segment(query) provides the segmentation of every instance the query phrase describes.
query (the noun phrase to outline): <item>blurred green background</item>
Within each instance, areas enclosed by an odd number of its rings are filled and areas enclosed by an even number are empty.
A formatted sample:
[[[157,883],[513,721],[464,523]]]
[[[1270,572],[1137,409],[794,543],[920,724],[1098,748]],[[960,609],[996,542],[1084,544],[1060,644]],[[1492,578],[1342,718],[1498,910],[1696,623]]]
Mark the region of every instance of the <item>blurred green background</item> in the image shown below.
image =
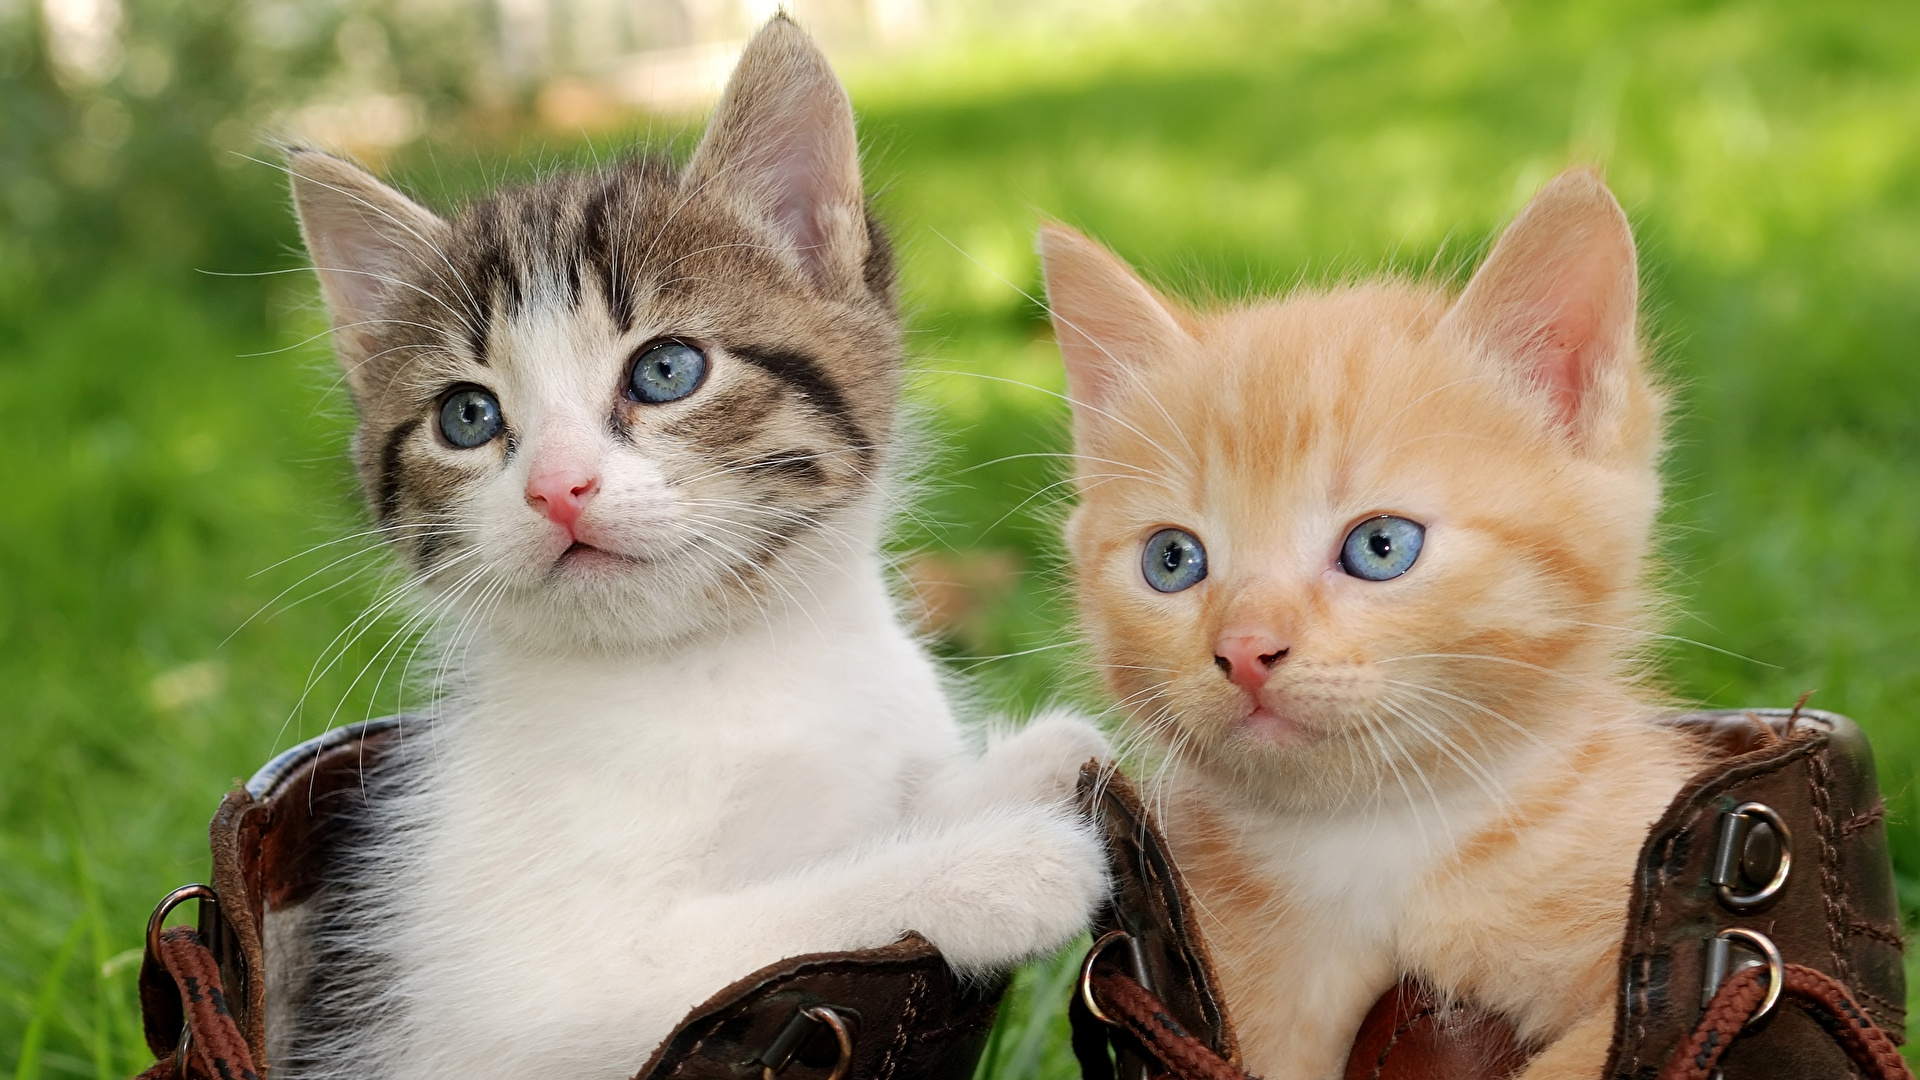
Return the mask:
[[[992,707],[1089,692],[1071,648],[1055,540],[1065,435],[1058,366],[1039,307],[1031,231],[1045,214],[1088,228],[1181,295],[1219,299],[1392,269],[1458,279],[1535,187],[1569,162],[1603,162],[1641,237],[1649,327],[1680,390],[1665,546],[1679,611],[1665,666],[1681,695],[1707,705],[1812,703],[1855,716],[1875,739],[1906,913],[1920,913],[1920,726],[1920,147],[1920,6],[1908,3],[1502,3],[1495,1],[1105,4],[801,4],[843,66],[862,117],[872,184],[901,244],[924,465],[898,544],[937,608],[946,649]],[[349,425],[280,181],[260,132],[317,130],[439,206],[508,176],[679,140],[697,123],[661,73],[715,64],[713,48],[764,12],[713,3],[543,6],[520,0],[0,0],[0,657],[0,1067],[18,1077],[125,1076],[144,1063],[133,991],[140,929],[155,897],[205,872],[204,823],[223,790],[279,747],[402,702],[406,641],[393,620],[356,621],[390,580],[377,553],[342,539],[362,527],[343,453]],[[1059,1025],[1067,970],[1056,962],[1024,972],[985,1067],[1002,1080],[1073,1075]]]

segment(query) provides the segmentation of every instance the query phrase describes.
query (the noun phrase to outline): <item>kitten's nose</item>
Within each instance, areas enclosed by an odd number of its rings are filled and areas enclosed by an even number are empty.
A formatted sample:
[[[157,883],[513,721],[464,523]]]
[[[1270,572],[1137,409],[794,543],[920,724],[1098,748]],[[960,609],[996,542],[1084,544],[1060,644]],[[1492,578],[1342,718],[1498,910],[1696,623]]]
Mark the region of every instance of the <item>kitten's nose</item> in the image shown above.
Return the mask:
[[[1229,631],[1216,641],[1214,662],[1233,683],[1251,693],[1257,693],[1265,684],[1273,667],[1286,657],[1291,649],[1269,634]]]
[[[543,471],[536,470],[529,478],[525,496],[529,505],[552,521],[572,531],[583,511],[586,503],[598,489],[598,478],[577,471],[565,470]]]

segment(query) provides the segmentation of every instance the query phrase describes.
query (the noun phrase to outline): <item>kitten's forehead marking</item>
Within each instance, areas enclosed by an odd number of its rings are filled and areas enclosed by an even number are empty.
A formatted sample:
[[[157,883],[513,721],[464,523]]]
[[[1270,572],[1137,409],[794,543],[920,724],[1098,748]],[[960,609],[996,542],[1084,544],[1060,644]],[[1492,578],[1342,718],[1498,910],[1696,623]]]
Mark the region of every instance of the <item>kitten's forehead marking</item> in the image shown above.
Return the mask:
[[[1317,336],[1303,333],[1300,325],[1319,308],[1338,308],[1337,298],[1307,297],[1264,312],[1225,315],[1206,340],[1220,367],[1216,379],[1195,381],[1189,373],[1164,368],[1144,380],[1130,400],[1127,418],[1144,432],[1113,424],[1106,433],[1131,448],[1120,453],[1135,466],[1179,478],[1174,485],[1125,485],[1095,496],[1095,501],[1122,508],[1141,538],[1162,522],[1193,528],[1208,546],[1210,564],[1222,589],[1261,579],[1316,580],[1335,571],[1344,535],[1357,520],[1376,513],[1404,513],[1430,526],[1436,521],[1434,492],[1450,483],[1431,452],[1436,440],[1483,437],[1462,431],[1453,388],[1469,380],[1431,353],[1418,310],[1401,326],[1348,318]],[[1180,416],[1205,418],[1175,437],[1169,429]],[[1136,544],[1125,544],[1124,559],[1134,559]],[[1498,420],[1484,415],[1468,424]]]
[[[468,207],[454,222],[455,242],[465,271],[460,290],[475,316],[468,321],[473,352],[487,362],[488,333],[532,308],[549,305],[585,310],[596,308],[619,333],[631,331],[640,307],[639,289],[661,268],[657,264],[674,262],[680,243],[710,244],[713,238],[696,235],[681,239],[673,227],[678,199],[672,171],[663,162],[643,157],[601,172],[563,176],[528,187],[503,190]]]

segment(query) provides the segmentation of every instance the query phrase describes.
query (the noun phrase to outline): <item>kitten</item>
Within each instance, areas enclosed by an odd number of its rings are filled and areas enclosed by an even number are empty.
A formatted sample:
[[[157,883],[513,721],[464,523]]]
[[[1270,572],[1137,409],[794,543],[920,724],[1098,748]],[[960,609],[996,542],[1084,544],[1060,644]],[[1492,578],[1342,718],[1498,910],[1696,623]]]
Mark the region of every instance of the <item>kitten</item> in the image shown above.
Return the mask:
[[[1540,1053],[1523,1075],[1530,1080],[1597,1077],[1608,1051],[1631,871],[1646,830],[1700,761],[1689,742],[1655,722],[1662,705],[1635,663],[1650,606],[1647,571],[1665,398],[1636,340],[1636,256],[1626,217],[1596,175],[1574,170],[1551,182],[1509,228],[1457,300],[1430,286],[1387,280],[1195,313],[1155,293],[1098,244],[1059,226],[1045,229],[1039,246],[1074,405],[1079,501],[1067,530],[1083,614],[1108,682],[1167,765],[1155,794],[1205,924],[1248,1070],[1269,1080],[1336,1078],[1367,1008],[1403,975],[1505,1015]]]
[[[270,926],[272,1063],[286,1077],[629,1077],[693,1005],[760,967],[795,954],[879,946],[919,931],[962,973],[990,973],[1066,943],[1104,895],[1103,853],[1067,803],[1077,766],[1103,747],[1091,728],[1061,717],[968,754],[932,662],[895,615],[877,549],[903,360],[888,246],[865,209],[850,104],[824,59],[798,28],[777,16],[749,45],[706,134],[684,171],[649,158],[500,191],[443,220],[344,161],[311,151],[291,154],[294,194],[360,420],[353,453],[377,525],[412,576],[421,614],[444,623],[442,697],[370,779],[373,809],[344,875],[321,898]]]

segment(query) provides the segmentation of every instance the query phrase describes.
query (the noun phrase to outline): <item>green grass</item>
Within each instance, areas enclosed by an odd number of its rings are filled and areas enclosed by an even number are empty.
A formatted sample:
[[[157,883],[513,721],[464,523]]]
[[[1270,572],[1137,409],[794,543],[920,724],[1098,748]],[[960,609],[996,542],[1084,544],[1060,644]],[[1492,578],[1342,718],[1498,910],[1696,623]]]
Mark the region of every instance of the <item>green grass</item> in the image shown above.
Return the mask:
[[[1514,5],[1437,3],[1354,4],[1212,18],[1065,47],[962,48],[900,68],[853,69],[875,184],[902,243],[919,403],[933,459],[903,545],[1012,554],[1027,573],[950,648],[955,656],[1025,655],[964,663],[987,701],[1023,704],[1086,680],[1058,643],[1067,620],[1057,576],[1058,459],[1066,439],[1057,362],[1045,340],[1030,233],[1043,214],[1087,227],[1179,293],[1221,298],[1388,269],[1458,276],[1537,185],[1569,161],[1602,160],[1641,237],[1650,324],[1682,393],[1669,471],[1671,583],[1686,615],[1666,667],[1680,693],[1705,704],[1783,703],[1812,687],[1816,705],[1853,714],[1874,738],[1908,914],[1920,907],[1920,725],[1920,572],[1920,65],[1920,7],[1889,4]],[[373,558],[327,567],[359,520],[343,453],[348,427],[314,312],[304,279],[210,279],[132,260],[100,268],[82,290],[0,312],[0,427],[8,437],[0,501],[0,1066],[18,1077],[123,1076],[142,1063],[129,955],[153,899],[205,871],[204,822],[227,784],[291,741],[395,705],[404,695],[379,648],[394,627],[382,623],[343,651],[328,646],[388,583]],[[1069,1076],[1055,967],[1025,972],[990,1051],[1000,1080]],[[509,151],[442,147],[398,161],[398,175],[432,192],[467,190]],[[265,202],[235,208],[280,244],[214,270],[260,271],[296,265],[284,210]]]

